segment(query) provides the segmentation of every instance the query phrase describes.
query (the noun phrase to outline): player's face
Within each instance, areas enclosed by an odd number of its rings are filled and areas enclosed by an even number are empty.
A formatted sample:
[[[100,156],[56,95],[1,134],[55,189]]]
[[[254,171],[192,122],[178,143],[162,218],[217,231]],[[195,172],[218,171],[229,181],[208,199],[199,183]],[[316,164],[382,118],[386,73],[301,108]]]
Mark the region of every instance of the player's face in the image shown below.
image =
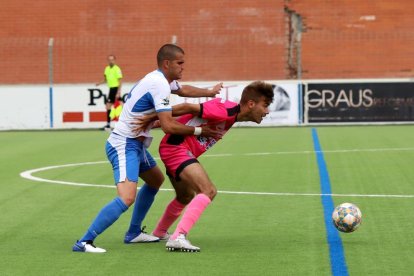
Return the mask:
[[[177,80],[182,78],[182,74],[184,69],[184,62],[185,62],[184,58],[184,54],[180,53],[178,53],[177,52],[176,57],[174,60],[168,61],[167,65],[168,67],[168,73],[170,80]]]
[[[251,121],[255,122],[259,124],[263,119],[269,112],[269,107],[270,103],[265,97],[261,97],[259,101],[257,102],[253,102],[251,105]]]

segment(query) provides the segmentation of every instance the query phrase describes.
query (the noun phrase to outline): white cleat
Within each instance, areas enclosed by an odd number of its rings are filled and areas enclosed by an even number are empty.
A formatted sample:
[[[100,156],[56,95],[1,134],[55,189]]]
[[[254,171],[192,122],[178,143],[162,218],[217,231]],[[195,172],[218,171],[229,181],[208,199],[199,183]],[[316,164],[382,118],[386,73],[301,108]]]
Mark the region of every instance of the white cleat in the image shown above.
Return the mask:
[[[97,247],[92,243],[85,242],[81,242],[77,241],[73,247],[72,250],[75,252],[95,253],[105,253],[106,251],[105,249]]]
[[[153,232],[152,235],[158,237],[160,241],[168,241],[170,237],[170,235],[168,232],[163,236],[159,237],[155,235],[154,234]]]
[[[170,238],[166,244],[166,248],[168,251],[172,251],[191,252],[200,252],[200,248],[192,245],[189,240],[187,240],[185,235],[184,234],[180,234],[175,240],[171,240]]]
[[[124,240],[125,243],[144,243],[159,242],[160,240],[158,237],[142,232],[140,234],[134,237],[129,234],[127,234]]]

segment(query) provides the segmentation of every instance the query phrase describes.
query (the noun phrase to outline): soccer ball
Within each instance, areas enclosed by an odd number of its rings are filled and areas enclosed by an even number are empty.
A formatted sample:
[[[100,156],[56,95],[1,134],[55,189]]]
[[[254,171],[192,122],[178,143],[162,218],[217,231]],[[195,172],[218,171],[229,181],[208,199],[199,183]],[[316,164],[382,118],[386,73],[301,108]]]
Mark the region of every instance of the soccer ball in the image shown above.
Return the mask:
[[[332,214],[332,218],[334,226],[340,231],[345,233],[349,233],[355,231],[360,226],[362,218],[362,214],[359,208],[355,205],[351,203],[342,203],[335,208]]]

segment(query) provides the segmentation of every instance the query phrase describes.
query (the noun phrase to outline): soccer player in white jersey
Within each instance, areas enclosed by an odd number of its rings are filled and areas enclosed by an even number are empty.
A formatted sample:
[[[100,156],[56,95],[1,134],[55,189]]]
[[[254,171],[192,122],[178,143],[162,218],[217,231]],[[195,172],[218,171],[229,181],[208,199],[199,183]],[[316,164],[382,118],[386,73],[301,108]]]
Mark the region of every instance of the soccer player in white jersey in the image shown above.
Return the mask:
[[[137,126],[133,124],[138,117],[157,111],[162,130],[166,133],[181,135],[200,135],[208,137],[219,135],[219,132],[206,126],[200,127],[185,126],[172,118],[172,109],[169,103],[170,93],[175,93],[180,96],[195,97],[213,97],[221,91],[222,83],[218,84],[211,90],[198,88],[191,86],[180,86],[177,80],[181,78],[184,67],[184,51],[178,46],[171,44],[166,44],[159,49],[157,56],[158,69],[148,74],[133,87],[128,96],[119,120],[109,137],[106,144],[106,150],[107,156],[112,165],[118,196],[102,208],[82,238],[75,243],[72,250],[76,252],[106,253],[106,249],[96,247],[93,243],[97,236],[111,225],[135,202],[130,226],[124,238],[124,243],[155,242],[160,238],[144,233],[141,228],[141,224],[153,202],[155,196],[164,180],[164,176],[147,149],[151,142],[152,138],[149,131],[136,132],[132,130]],[[137,195],[137,188],[138,176],[145,181]]]

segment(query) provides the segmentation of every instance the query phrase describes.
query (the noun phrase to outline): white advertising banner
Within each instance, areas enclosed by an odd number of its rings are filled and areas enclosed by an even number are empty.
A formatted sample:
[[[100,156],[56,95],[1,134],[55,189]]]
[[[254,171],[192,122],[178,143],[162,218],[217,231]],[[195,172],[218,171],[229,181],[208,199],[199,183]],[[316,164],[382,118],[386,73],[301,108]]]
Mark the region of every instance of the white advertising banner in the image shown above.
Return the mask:
[[[69,85],[54,85],[54,128],[102,128],[106,123],[106,116],[105,99],[108,95],[109,89],[104,85],[97,87],[93,84]],[[121,93],[124,97],[134,85],[132,84],[124,84],[121,88]]]
[[[0,130],[19,129],[45,129],[49,128],[50,119],[49,112],[49,91],[47,86],[37,85],[2,85],[0,88],[0,96],[2,100],[2,106],[0,114]]]
[[[64,84],[54,85],[52,105],[53,117],[50,116],[49,86],[45,85],[6,85],[0,86],[0,94],[4,102],[0,118],[0,130],[15,129],[48,129],[52,123],[54,128],[99,128],[104,126],[106,121],[105,98],[108,93],[108,88],[104,85],[97,87],[92,84]],[[270,107],[270,114],[258,125],[254,123],[236,123],[245,126],[260,126],[293,125],[298,124],[298,82],[289,82],[267,81],[274,84],[275,100]],[[219,97],[235,102],[239,102],[244,87],[251,82],[239,81],[241,82],[225,82]],[[199,103],[209,100],[209,98],[184,98],[172,95],[170,100],[172,104],[186,102]],[[203,88],[211,88],[218,82],[196,82],[186,83],[181,84],[188,84]],[[134,84],[133,83],[123,84],[121,93],[124,97],[130,90]]]
[[[260,125],[253,122],[240,122],[235,125],[239,126],[267,126],[290,125],[297,125],[299,118],[299,107],[298,86],[298,82],[287,82],[267,81],[274,86],[274,102],[269,107],[270,112],[263,120]],[[219,97],[238,103],[240,100],[242,92],[245,86],[246,86],[251,82],[232,82],[230,83],[225,83]],[[174,104],[186,102],[195,103],[201,103],[210,99],[208,98],[184,98],[173,95],[171,97],[171,103]],[[212,87],[217,83],[189,83],[193,86],[210,88]]]

